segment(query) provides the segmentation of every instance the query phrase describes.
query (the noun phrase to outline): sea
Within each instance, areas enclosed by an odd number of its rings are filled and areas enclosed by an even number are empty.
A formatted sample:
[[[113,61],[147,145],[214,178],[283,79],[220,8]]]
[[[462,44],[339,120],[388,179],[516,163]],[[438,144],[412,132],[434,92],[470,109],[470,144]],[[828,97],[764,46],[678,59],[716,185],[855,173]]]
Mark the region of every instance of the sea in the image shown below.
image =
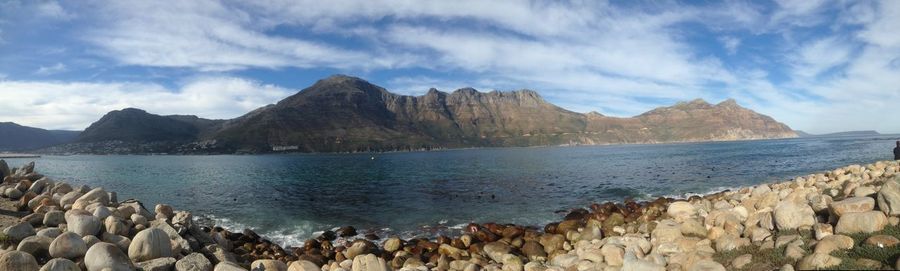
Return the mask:
[[[460,234],[466,224],[493,222],[539,227],[562,218],[566,211],[608,201],[621,201],[627,198],[647,200],[659,197],[686,197],[759,184],[786,180],[851,164],[863,164],[890,159],[897,135],[882,135],[721,142],[631,145],[469,149],[415,152],[338,154],[196,155],[93,155],[47,156],[24,159],[6,159],[10,166],[19,166],[33,160],[38,171],[54,179],[116,191],[119,200],[138,199],[151,211],[157,203],[166,203],[176,209],[190,211],[199,221],[238,231],[248,228],[279,244],[296,246],[324,231],[352,225],[360,234],[373,233],[382,237],[395,236],[405,238]]]

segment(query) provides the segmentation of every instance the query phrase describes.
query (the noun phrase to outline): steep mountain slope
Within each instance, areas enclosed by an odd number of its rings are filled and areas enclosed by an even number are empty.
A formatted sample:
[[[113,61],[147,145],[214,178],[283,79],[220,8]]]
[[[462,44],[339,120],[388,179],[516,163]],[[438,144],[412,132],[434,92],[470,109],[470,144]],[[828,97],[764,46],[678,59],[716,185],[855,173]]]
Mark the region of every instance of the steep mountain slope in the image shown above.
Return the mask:
[[[277,103],[228,122],[214,137],[223,143],[223,147],[237,151],[261,152],[279,149],[306,151],[358,151],[500,146],[521,146],[579,144],[643,143],[796,137],[790,128],[770,118],[739,106],[732,99],[714,106],[699,100],[656,109],[632,118],[607,117],[596,113],[582,114],[569,111],[546,102],[536,92],[528,90],[482,93],[470,88],[445,93],[433,89],[421,96],[396,95],[358,78],[345,76],[331,76]]]
[[[30,150],[49,146],[71,142],[77,137],[80,132],[76,131],[54,130],[48,130],[20,125],[10,122],[0,122],[0,151],[17,151]]]

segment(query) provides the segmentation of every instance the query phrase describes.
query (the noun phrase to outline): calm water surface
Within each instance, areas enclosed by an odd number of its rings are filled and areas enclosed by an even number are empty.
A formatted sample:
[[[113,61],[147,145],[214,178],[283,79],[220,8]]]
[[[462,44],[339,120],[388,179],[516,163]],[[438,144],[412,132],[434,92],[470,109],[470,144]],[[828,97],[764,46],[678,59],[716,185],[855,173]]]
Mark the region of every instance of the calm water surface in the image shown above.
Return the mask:
[[[399,234],[406,237],[458,232],[460,225],[470,222],[493,222],[539,225],[562,218],[556,211],[609,200],[617,201],[627,197],[642,199],[658,196],[681,196],[786,179],[850,164],[890,159],[896,136],[878,136],[681,144],[452,150],[448,151],[379,154],[308,154],[233,156],[49,156],[36,159],[7,159],[12,166],[35,160],[39,171],[50,176],[117,192],[119,199],[138,198],[151,210],[156,203],[167,203],[179,210],[186,210],[234,230],[251,228],[282,244],[297,244],[317,231],[345,225],[354,225],[363,233],[370,230],[385,234]]]

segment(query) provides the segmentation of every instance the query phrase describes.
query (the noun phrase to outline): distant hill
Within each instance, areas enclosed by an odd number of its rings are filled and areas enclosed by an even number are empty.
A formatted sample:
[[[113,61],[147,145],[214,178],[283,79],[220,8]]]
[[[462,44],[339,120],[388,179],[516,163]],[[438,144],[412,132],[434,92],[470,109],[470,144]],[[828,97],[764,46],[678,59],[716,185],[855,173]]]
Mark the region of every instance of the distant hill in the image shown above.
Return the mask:
[[[631,118],[608,117],[594,112],[585,114],[569,111],[545,101],[537,92],[530,90],[480,92],[469,87],[447,93],[432,89],[422,96],[398,95],[356,77],[337,75],[327,78],[273,105],[266,106],[234,119],[222,121],[203,119],[191,116],[158,116],[134,108],[111,112],[89,127],[78,140],[77,144],[90,145],[90,152],[177,152],[258,153],[277,151],[326,152],[382,151],[472,147],[542,146],[677,142],[779,138],[798,136],[789,127],[771,118],[740,106],[732,99],[714,105],[699,99],[653,110]],[[131,143],[142,143],[141,147],[127,146]],[[146,147],[147,142],[154,142],[155,147]]]
[[[832,137],[855,136],[877,136],[882,134],[876,131],[872,130],[865,130],[863,131],[850,131],[822,134],[817,135],[813,134],[806,133],[802,131],[796,131],[800,137]]]
[[[112,140],[146,142],[169,141],[194,141],[209,130],[213,129],[223,121],[202,119],[195,116],[183,116],[179,115],[165,116],[150,114],[143,110],[132,108],[128,108],[109,112],[100,119],[89,126],[78,138],[77,142],[99,142]]]
[[[0,122],[0,151],[23,151],[41,148],[71,142],[81,133],[77,131],[53,130],[48,130],[25,126],[10,122]]]

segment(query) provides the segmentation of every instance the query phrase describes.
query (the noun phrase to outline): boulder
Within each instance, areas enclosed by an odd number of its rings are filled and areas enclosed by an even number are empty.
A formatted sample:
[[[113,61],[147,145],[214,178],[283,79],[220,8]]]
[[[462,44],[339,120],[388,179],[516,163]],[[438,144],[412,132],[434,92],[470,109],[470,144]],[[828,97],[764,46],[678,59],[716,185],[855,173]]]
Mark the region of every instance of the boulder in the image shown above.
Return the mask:
[[[50,211],[45,214],[42,223],[47,226],[54,227],[58,226],[59,224],[66,223],[65,218],[64,212],[56,210],[52,211]]]
[[[874,235],[864,240],[865,244],[866,244],[882,248],[888,247],[892,247],[900,243],[900,239],[896,237],[889,235]]]
[[[498,263],[502,262],[505,255],[509,253],[511,249],[510,246],[505,243],[501,242],[492,242],[484,245],[483,250],[488,257]]]
[[[287,271],[287,265],[283,262],[276,260],[255,260],[251,265],[251,270],[279,271]]]
[[[895,216],[900,215],[900,182],[900,177],[894,178],[896,179],[886,181],[880,190],[877,194],[877,203],[879,208],[885,215],[890,216]]]
[[[539,242],[533,240],[525,241],[521,249],[521,251],[530,261],[546,260],[547,256],[548,256],[543,247]]]
[[[715,240],[716,250],[718,252],[723,252],[737,249],[745,246],[750,245],[751,241],[747,238],[740,238],[739,236],[731,235],[726,235]]]
[[[300,261],[295,261],[289,266],[288,267],[287,271],[321,271],[321,268],[320,268],[315,264],[311,262],[303,260],[298,260]]]
[[[128,235],[130,229],[122,220],[117,217],[113,216],[109,216],[104,220],[105,232],[116,235]]]
[[[146,271],[168,271],[172,270],[176,263],[176,259],[171,257],[167,257],[163,258],[157,258],[152,260],[140,262],[135,265],[139,270]]]
[[[82,196],[84,194],[78,191],[71,191],[63,195],[59,200],[59,205],[64,207],[70,205],[74,204],[75,201]]]
[[[59,258],[76,259],[85,255],[87,251],[87,244],[83,241],[82,237],[75,233],[71,232],[64,232],[55,238],[49,245],[49,253],[54,258]]]
[[[805,227],[811,227],[816,223],[815,214],[813,210],[808,204],[795,202],[787,200],[778,203],[774,211],[774,218],[776,225],[779,230],[794,229]]]
[[[101,206],[109,206],[109,194],[101,188],[95,188],[86,193],[80,197],[72,203],[72,209],[77,209],[84,210],[88,206],[92,204],[97,203]]]
[[[4,195],[9,198],[15,200],[16,200],[22,197],[24,193],[22,191],[15,188],[9,188],[5,190]]]
[[[175,267],[175,271],[208,271],[212,270],[212,264],[206,257],[199,253],[191,253],[176,262]]]
[[[695,262],[686,270],[693,271],[726,271],[725,267],[721,264],[712,260],[708,259],[704,259]]]
[[[172,219],[174,215],[174,211],[172,207],[168,205],[164,204],[157,204],[154,209],[154,210],[158,218],[161,214],[166,220],[170,220]]]
[[[148,228],[137,233],[128,248],[128,254],[129,258],[136,262],[145,261],[163,257],[174,257],[169,237],[166,232],[157,228]]]
[[[81,271],[81,270],[76,263],[68,259],[61,258],[57,258],[49,261],[41,267],[40,271]]]
[[[366,254],[364,255],[359,255],[353,259],[352,267],[351,271],[387,271],[391,270],[390,268],[383,259],[378,257],[373,254]]]
[[[384,242],[383,247],[384,250],[392,253],[400,249],[402,244],[401,240],[399,238],[391,237],[393,238],[389,238]]]
[[[841,259],[827,254],[814,253],[805,257],[799,262],[797,267],[801,270],[808,270],[827,269],[831,267],[839,265],[842,261]]]
[[[733,259],[731,263],[732,267],[739,269],[741,269],[748,265],[752,263],[752,255],[750,254],[744,254],[742,255],[737,257]]]
[[[0,270],[9,271],[37,271],[40,267],[37,262],[35,258],[30,254],[24,252],[18,251],[8,251],[10,252],[1,253],[0,260]]]
[[[86,236],[82,237],[82,239],[85,243],[88,248],[89,248],[95,244],[101,242],[98,237],[92,235],[90,236]]]
[[[882,230],[887,224],[887,217],[881,211],[867,211],[869,212],[852,213],[848,213],[841,217],[835,227],[835,233],[841,234],[864,233],[870,233]]]
[[[52,238],[41,236],[29,236],[19,242],[16,250],[27,253],[39,258],[46,258],[49,254],[49,249],[50,245],[53,240]]]
[[[558,266],[564,268],[568,268],[573,266],[578,263],[579,259],[577,255],[567,254],[561,254],[552,258],[550,262],[550,265],[554,266]]]
[[[831,224],[821,223],[818,223],[813,226],[814,236],[816,240],[820,240],[827,236],[832,235],[833,233],[833,227]]]
[[[688,202],[682,201],[678,201],[670,204],[667,208],[666,213],[677,221],[682,221],[689,218],[693,217],[697,212],[693,205]]]
[[[126,237],[112,234],[105,232],[103,232],[100,237],[100,240],[103,242],[115,244],[118,247],[124,251],[128,251],[130,247],[131,243],[130,239]]]
[[[62,232],[63,231],[58,228],[44,228],[36,233],[37,236],[43,236],[48,237],[52,239],[54,239],[59,236]]]
[[[608,265],[615,266],[621,266],[624,261],[624,256],[625,252],[623,248],[616,245],[610,244],[604,244],[600,250],[602,254],[604,259]]]
[[[221,262],[214,266],[213,271],[246,271],[248,270],[244,268],[235,263],[231,262]]]
[[[111,216],[112,212],[109,207],[104,206],[100,206],[93,210],[92,215],[96,217],[100,220],[102,221]]]
[[[3,232],[7,237],[13,241],[19,241],[25,238],[36,234],[34,227],[30,223],[26,222],[20,222],[4,229]]]
[[[88,271],[132,271],[136,269],[126,254],[115,245],[108,243],[101,242],[89,247],[84,258],[84,264]]]
[[[870,197],[852,197],[840,201],[832,202],[831,207],[832,212],[839,217],[847,213],[854,213],[865,212],[873,210],[875,206],[875,200]]]
[[[66,212],[65,217],[68,231],[75,232],[81,236],[96,235],[100,232],[101,226],[101,221],[96,217],[89,213],[78,210],[71,210]]]
[[[854,240],[850,237],[843,235],[831,235],[825,237],[816,244],[814,251],[814,253],[829,254],[834,251],[841,250],[852,249],[854,245]]]

